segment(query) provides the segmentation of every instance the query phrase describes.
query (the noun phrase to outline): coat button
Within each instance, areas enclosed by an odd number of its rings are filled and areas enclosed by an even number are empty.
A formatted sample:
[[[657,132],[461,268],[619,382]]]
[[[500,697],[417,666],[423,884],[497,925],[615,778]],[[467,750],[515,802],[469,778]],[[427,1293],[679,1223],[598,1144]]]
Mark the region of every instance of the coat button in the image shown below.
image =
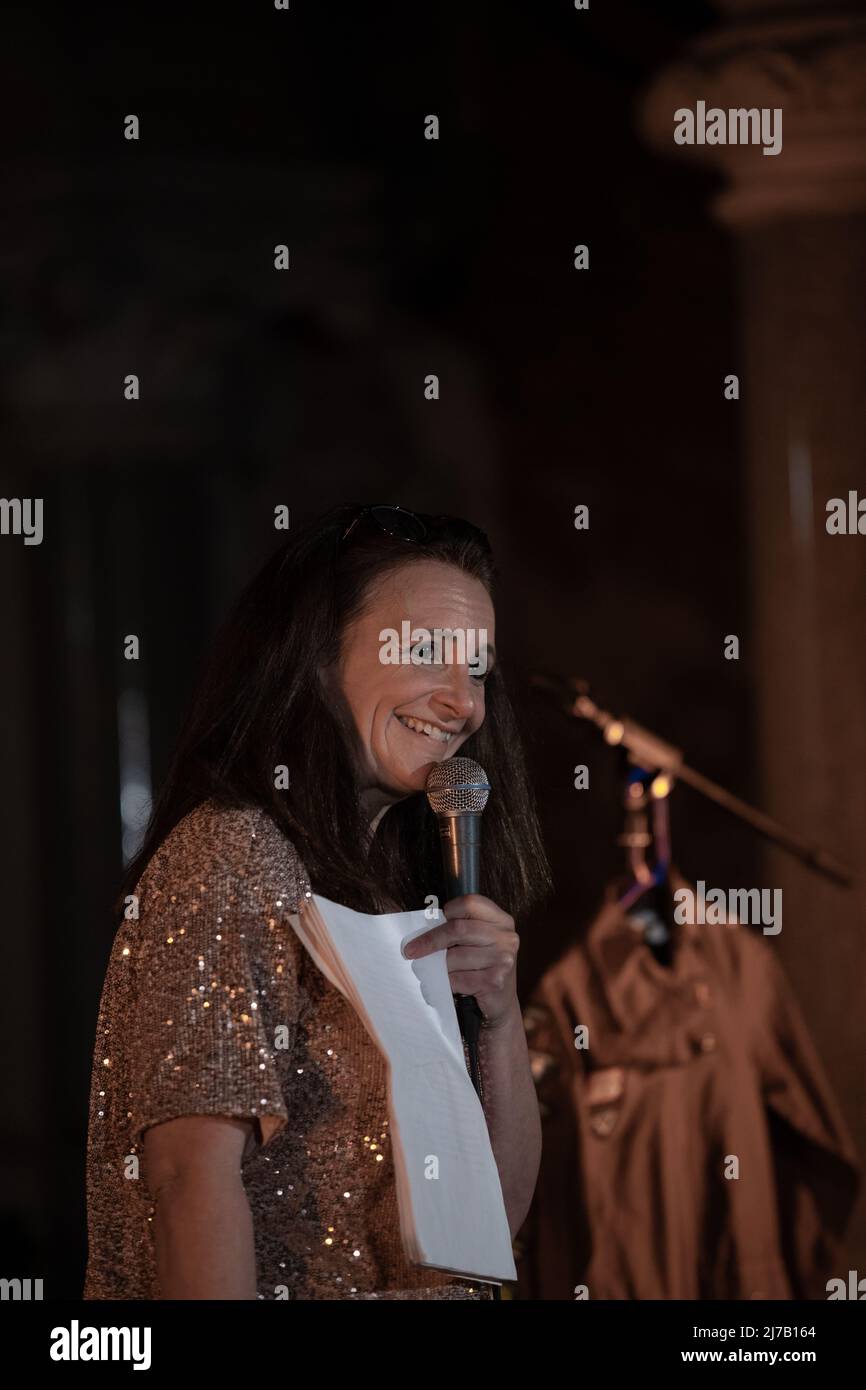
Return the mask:
[[[592,1131],[598,1138],[607,1138],[613,1131],[617,1121],[618,1110],[613,1107],[596,1111],[589,1116],[589,1123]]]

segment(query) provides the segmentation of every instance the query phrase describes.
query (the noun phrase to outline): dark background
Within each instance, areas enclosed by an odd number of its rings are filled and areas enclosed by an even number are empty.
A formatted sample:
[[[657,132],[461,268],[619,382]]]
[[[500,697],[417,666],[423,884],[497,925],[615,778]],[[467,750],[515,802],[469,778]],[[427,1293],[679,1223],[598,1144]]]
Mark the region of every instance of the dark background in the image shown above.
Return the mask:
[[[124,756],[159,783],[201,658],[234,596],[274,546],[273,507],[290,506],[293,526],[338,501],[379,501],[464,514],[490,532],[501,572],[498,643],[520,700],[558,896],[523,932],[522,993],[582,928],[620,856],[617,762],[594,735],[526,697],[528,673],[539,668],[587,676],[599,701],[679,744],[695,767],[759,803],[741,415],[720,387],[739,355],[732,241],[706,214],[716,178],[660,160],[638,137],[634,106],[647,80],[715,16],[701,3],[619,3],[576,14],[570,4],[300,5],[286,14],[258,6],[7,9],[3,66],[2,495],[45,498],[44,544],[2,538],[4,862],[6,1084],[2,1114],[2,1270],[46,1278],[46,1297],[78,1297],[84,1262],[84,1147],[93,1031],[122,859],[119,789]],[[712,883],[770,885],[755,836],[682,787],[673,798],[675,858],[686,873]],[[591,765],[591,792],[572,790],[575,763]],[[139,373],[143,399],[123,400],[123,377]],[[125,634],[141,636],[141,661],[123,660]],[[590,272],[573,270],[575,243],[590,245]],[[290,245],[291,270],[273,270],[273,246]],[[741,660],[722,658],[726,634],[741,636]],[[441,400],[424,400],[423,377],[440,375]],[[141,140],[123,139],[123,117],[140,116]],[[576,504],[590,506],[590,531],[573,530]],[[423,139],[424,116],[437,113],[440,141]],[[766,807],[797,826],[796,806]]]

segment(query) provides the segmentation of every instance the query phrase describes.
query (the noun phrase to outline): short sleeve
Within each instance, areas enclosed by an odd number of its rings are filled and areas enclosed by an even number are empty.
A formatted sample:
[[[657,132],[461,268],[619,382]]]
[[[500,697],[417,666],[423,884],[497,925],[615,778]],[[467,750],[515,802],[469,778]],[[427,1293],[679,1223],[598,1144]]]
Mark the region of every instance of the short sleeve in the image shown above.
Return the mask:
[[[288,1121],[284,1089],[298,1022],[298,945],[287,916],[296,906],[297,882],[285,854],[274,855],[250,827],[256,823],[240,812],[191,815],[165,842],[142,881],[137,939],[137,968],[127,1032],[131,1141],[138,1144],[147,1128],[169,1119],[197,1113],[255,1120],[258,1140],[265,1145]]]

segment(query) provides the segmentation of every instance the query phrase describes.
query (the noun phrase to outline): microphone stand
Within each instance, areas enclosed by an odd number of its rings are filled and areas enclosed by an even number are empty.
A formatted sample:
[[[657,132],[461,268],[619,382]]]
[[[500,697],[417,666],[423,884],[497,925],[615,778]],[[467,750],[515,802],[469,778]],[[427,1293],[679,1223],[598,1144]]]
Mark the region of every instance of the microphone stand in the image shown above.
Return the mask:
[[[682,781],[751,826],[760,834],[793,855],[809,867],[846,888],[853,888],[852,871],[822,847],[801,837],[685,764],[682,752],[627,717],[618,718],[598,707],[589,696],[589,683],[575,677],[566,678],[537,674],[530,678],[533,687],[552,697],[567,716],[589,720],[600,730],[608,744],[625,748],[632,761],[645,768]]]

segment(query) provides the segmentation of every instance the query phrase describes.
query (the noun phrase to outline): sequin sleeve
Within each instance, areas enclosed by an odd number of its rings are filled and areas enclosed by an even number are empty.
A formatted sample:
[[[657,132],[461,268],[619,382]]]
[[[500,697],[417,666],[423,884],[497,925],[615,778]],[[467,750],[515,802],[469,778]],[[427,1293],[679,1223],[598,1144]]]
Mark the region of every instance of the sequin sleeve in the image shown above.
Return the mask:
[[[300,865],[282,855],[277,883],[267,847],[269,821],[258,812],[216,810],[206,805],[181,822],[154,856],[140,884],[140,914],[136,933],[135,987],[130,993],[130,1016],[117,1021],[126,1049],[131,1090],[130,1139],[136,1145],[148,1127],[183,1115],[204,1114],[254,1119],[258,1142],[266,1144],[285,1126],[288,1116],[281,1081],[289,1066],[298,1020],[298,944],[273,904],[293,910],[303,877]]]

